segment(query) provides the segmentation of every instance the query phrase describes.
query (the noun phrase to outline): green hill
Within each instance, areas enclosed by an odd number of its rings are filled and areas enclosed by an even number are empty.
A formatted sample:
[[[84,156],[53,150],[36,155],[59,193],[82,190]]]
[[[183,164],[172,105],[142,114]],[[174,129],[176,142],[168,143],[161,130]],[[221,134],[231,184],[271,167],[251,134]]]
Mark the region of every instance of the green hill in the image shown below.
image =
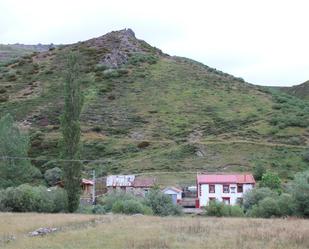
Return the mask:
[[[165,54],[141,40],[136,39],[131,29],[112,32],[100,37],[70,45],[62,46],[52,50],[24,56],[17,61],[0,68],[0,114],[11,113],[23,128],[29,130],[32,138],[32,147],[29,155],[38,159],[32,162],[43,171],[60,163],[52,161],[59,156],[59,139],[61,135],[59,128],[59,116],[62,112],[63,100],[63,82],[61,75],[64,63],[64,54],[69,51],[79,51],[83,92],[85,96],[85,102],[82,118],[83,159],[96,160],[100,161],[85,162],[85,169],[95,167],[101,175],[108,173],[173,172],[169,179],[183,172],[194,173],[201,170],[222,171],[250,171],[255,165],[262,164],[288,178],[295,172],[309,167],[301,157],[308,145],[309,131],[309,104],[299,99],[274,90],[249,84],[240,79],[186,58],[174,57]],[[192,175],[186,174],[180,177],[185,181],[187,175],[193,181]]]
[[[14,44],[7,44],[9,45],[0,44],[0,65],[5,65],[11,63],[12,63],[17,60],[21,57],[27,55],[28,55],[34,52],[41,52],[46,51],[50,48],[56,47],[52,44],[48,45],[39,44],[35,45]]]
[[[283,87],[279,89],[286,93],[287,93],[305,100],[309,100],[309,81],[307,81],[299,85],[297,85],[290,87]]]

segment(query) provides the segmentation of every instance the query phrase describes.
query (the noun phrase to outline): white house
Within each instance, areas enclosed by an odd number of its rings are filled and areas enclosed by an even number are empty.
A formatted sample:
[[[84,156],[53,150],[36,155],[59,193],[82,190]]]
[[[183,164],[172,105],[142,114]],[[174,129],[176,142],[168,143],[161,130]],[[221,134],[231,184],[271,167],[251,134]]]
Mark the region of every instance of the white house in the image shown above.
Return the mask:
[[[255,182],[254,178],[252,174],[240,174],[203,174],[197,175],[197,193],[196,208],[208,205],[209,202],[213,200],[222,201],[229,205],[234,205],[238,203],[242,202],[243,194],[247,191],[251,189],[255,186]]]
[[[167,187],[161,191],[165,194],[170,196],[174,204],[176,204],[180,202],[182,198],[182,193],[183,191],[175,187]]]

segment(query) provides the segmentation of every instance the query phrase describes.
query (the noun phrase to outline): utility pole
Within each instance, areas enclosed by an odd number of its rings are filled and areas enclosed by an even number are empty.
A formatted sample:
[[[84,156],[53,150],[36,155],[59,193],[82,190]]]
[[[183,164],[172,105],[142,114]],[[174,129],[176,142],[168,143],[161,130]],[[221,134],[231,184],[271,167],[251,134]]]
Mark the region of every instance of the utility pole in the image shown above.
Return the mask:
[[[96,185],[95,176],[95,170],[93,170],[93,181],[92,196],[92,205],[95,205],[95,183]]]

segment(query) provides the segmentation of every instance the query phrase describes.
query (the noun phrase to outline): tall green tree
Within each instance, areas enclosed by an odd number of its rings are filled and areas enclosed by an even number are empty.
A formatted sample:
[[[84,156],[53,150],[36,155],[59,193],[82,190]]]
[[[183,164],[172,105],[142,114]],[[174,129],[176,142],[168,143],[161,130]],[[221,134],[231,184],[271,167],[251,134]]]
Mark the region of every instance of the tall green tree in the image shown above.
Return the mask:
[[[29,148],[29,138],[26,133],[22,133],[14,123],[13,117],[9,113],[0,119],[0,188],[3,188],[15,186],[32,181],[35,177],[39,177],[40,173],[38,169],[31,165],[31,162],[27,159],[26,159]]]
[[[80,118],[83,102],[83,96],[81,92],[80,84],[79,61],[78,63],[79,58],[78,54],[74,53],[67,54],[65,72],[64,97],[65,104],[64,107],[64,112],[61,118],[61,127],[63,135],[63,141],[62,157],[65,159],[63,167],[64,177],[64,186],[67,192],[68,198],[68,208],[69,212],[73,212],[77,209],[79,204],[81,172],[82,164],[78,161],[80,158],[80,137],[81,133],[80,128]]]

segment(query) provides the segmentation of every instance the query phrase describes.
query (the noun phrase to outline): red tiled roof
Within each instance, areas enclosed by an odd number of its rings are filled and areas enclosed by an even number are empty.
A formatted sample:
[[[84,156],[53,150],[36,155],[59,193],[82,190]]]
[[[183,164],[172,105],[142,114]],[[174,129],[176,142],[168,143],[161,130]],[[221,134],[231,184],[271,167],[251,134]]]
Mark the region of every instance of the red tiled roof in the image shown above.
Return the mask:
[[[229,174],[231,175],[225,174],[220,174],[222,175],[216,174],[218,175],[212,174],[203,174],[201,175],[197,175],[197,182],[200,183],[214,183],[212,184],[219,183],[240,183],[244,184],[245,183],[249,183],[254,184],[255,182],[254,178],[252,174]]]
[[[153,187],[155,184],[155,178],[135,178],[134,182],[133,183],[133,187]]]

